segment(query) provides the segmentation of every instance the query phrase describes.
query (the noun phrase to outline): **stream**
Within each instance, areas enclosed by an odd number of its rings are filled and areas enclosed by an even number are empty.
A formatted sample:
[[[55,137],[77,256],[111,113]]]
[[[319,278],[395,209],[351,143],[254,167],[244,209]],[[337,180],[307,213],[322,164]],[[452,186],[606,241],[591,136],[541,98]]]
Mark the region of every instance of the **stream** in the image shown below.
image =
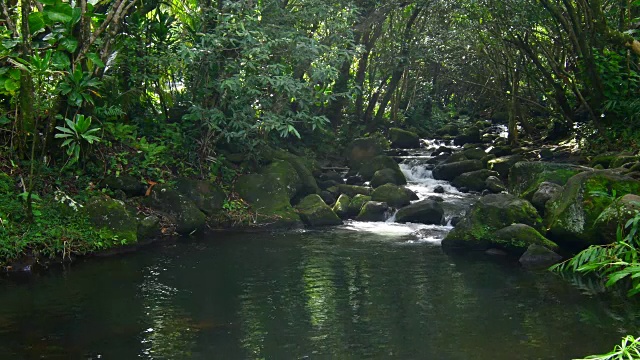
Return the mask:
[[[194,238],[149,247],[135,253],[83,261],[65,269],[22,277],[0,278],[0,358],[15,359],[351,359],[389,358],[410,359],[566,359],[607,352],[625,335],[640,333],[639,310],[620,295],[596,293],[597,287],[568,281],[546,271],[527,271],[511,260],[478,255],[449,256],[442,251],[439,243],[451,228],[449,220],[462,214],[479,195],[461,193],[446,182],[433,180],[428,162],[434,149],[447,144],[428,141],[423,149],[402,157],[401,168],[418,197],[442,196],[446,220],[444,225],[398,224],[392,221],[368,223],[351,221],[334,228],[267,233],[210,233]]]

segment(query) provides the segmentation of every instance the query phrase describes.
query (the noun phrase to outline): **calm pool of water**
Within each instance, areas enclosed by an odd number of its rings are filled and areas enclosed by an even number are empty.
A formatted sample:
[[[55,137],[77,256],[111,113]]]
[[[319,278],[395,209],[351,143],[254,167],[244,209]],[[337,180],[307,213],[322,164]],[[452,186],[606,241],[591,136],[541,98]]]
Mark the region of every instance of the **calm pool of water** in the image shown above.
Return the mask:
[[[614,299],[586,295],[553,274],[528,272],[511,263],[446,256],[438,244],[417,241],[410,235],[390,233],[383,235],[343,228],[321,231],[266,234],[211,234],[202,238],[148,248],[133,254],[84,262],[63,271],[56,271],[22,280],[0,279],[0,357],[10,359],[52,358],[83,359],[290,359],[311,358],[352,359],[375,358],[428,359],[564,359],[609,351],[622,335],[638,333],[640,323],[633,305]]]

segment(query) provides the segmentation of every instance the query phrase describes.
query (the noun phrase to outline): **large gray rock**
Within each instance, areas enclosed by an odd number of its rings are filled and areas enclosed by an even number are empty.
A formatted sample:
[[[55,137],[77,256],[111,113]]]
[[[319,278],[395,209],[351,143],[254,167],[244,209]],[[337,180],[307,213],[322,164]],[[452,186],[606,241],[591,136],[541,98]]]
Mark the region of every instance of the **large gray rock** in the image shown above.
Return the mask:
[[[352,198],[349,204],[348,209],[348,217],[357,216],[363,208],[364,204],[370,201],[371,201],[371,196],[364,195],[360,194],[358,194]]]
[[[166,214],[176,224],[176,232],[182,235],[188,235],[201,230],[205,227],[206,216],[190,198],[173,188],[163,185],[157,185],[152,188],[149,196],[144,199],[145,204],[153,208]]]
[[[545,214],[545,209],[547,202],[553,198],[558,196],[562,191],[563,187],[555,183],[549,182],[541,182],[532,197],[531,202],[541,214]]]
[[[440,202],[427,199],[409,205],[399,210],[396,215],[396,222],[401,223],[405,223],[409,222],[413,223],[434,224],[438,225],[442,223],[444,211]]]
[[[521,255],[528,249],[531,244],[536,244],[554,250],[558,250],[558,245],[547,239],[535,229],[525,224],[512,224],[495,232],[491,239],[492,246],[502,249],[512,254]]]
[[[221,212],[225,200],[227,196],[225,192],[216,184],[207,181],[187,179],[183,178],[177,180],[175,186],[177,190],[188,198],[203,212],[208,216]]]
[[[432,172],[434,179],[439,180],[444,180],[451,181],[461,174],[479,170],[483,168],[481,160],[467,160],[448,164],[439,165],[434,168]]]
[[[488,177],[492,176],[496,176],[499,174],[497,172],[485,169],[481,169],[475,171],[464,173],[456,177],[451,183],[458,188],[462,188],[463,187],[473,191],[477,191],[479,192],[485,189],[486,185],[485,181]]]
[[[485,179],[485,188],[491,192],[492,193],[499,193],[507,190],[503,182],[498,177],[494,176],[490,176]]]
[[[405,177],[403,173],[389,168],[387,168],[376,171],[373,176],[370,183],[371,187],[376,188],[383,185],[388,183],[396,185],[405,185],[407,182]]]
[[[520,257],[519,261],[524,267],[531,268],[546,268],[561,261],[562,257],[549,248],[534,243],[530,245],[525,253]]]
[[[132,176],[126,175],[117,176],[111,175],[104,179],[104,184],[108,189],[116,191],[117,190],[123,191],[126,195],[128,197],[144,196],[148,185],[143,184],[140,180]]]
[[[348,218],[349,214],[349,205],[351,201],[351,199],[348,195],[344,194],[343,194],[339,196],[332,209],[336,214],[339,218],[344,219]],[[359,208],[358,211],[359,213]]]
[[[459,135],[455,137],[454,142],[455,145],[463,145],[469,143],[481,143],[481,136],[480,131],[477,127],[473,126],[466,129]]]
[[[604,242],[611,242],[617,239],[617,234],[616,234],[618,227],[624,228],[628,221],[634,218],[640,211],[640,196],[633,194],[627,194],[612,202],[612,203],[603,210],[594,223],[594,228]],[[623,231],[624,236],[629,232],[630,228],[628,228]]]
[[[406,184],[406,180],[402,172],[399,167],[398,163],[392,158],[386,155],[382,155],[374,158],[369,162],[362,164],[359,170],[359,174],[363,179],[368,181],[371,180],[376,172],[383,169],[390,169],[395,172],[395,177],[400,186]]]

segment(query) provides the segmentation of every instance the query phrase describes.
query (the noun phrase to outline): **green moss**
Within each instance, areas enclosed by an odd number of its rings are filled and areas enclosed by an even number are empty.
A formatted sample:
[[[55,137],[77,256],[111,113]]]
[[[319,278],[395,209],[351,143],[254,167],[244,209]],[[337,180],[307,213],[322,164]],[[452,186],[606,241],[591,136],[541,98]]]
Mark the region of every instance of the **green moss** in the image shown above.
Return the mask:
[[[386,202],[389,206],[397,208],[411,204],[408,194],[401,187],[391,184],[385,184],[377,188],[372,192],[371,197],[372,201],[381,202]]]
[[[300,218],[294,210],[289,201],[289,197],[283,185],[277,178],[270,174],[250,174],[239,177],[235,184],[235,190],[244,200],[248,202],[255,213],[255,223],[258,225],[267,225],[280,228],[296,227],[300,225]]]
[[[542,182],[551,182],[563,186],[570,178],[579,173],[592,170],[588,168],[571,164],[552,163],[544,162],[517,162],[511,169],[509,176],[509,188],[512,193],[527,199],[531,198]]]
[[[305,224],[314,227],[321,226],[338,225],[343,223],[338,216],[333,211],[330,207],[326,205],[320,196],[315,193],[304,198],[296,207],[296,209],[302,220]]]

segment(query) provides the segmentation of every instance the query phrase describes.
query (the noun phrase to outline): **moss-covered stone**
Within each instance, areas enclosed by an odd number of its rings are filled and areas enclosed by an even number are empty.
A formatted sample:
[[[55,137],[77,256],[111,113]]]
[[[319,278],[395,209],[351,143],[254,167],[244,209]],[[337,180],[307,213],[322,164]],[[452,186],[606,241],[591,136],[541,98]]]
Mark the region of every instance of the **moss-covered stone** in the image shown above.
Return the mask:
[[[456,177],[452,182],[453,185],[459,188],[463,187],[468,189],[472,191],[481,191],[485,189],[486,185],[485,181],[488,177],[492,176],[496,176],[499,174],[497,172],[486,169],[481,169],[475,171],[464,173]]]
[[[362,186],[350,185],[342,184],[337,186],[338,192],[338,194],[345,194],[352,198],[359,194],[368,196],[371,195],[372,189],[368,187]]]
[[[370,184],[374,189],[382,185],[389,183],[396,185],[403,185],[407,183],[406,179],[403,173],[399,171],[393,169],[385,168],[375,172],[371,180]]]
[[[420,141],[418,135],[412,132],[408,131],[398,128],[389,128],[389,138],[391,142],[391,146],[395,148],[411,149],[420,147]]]
[[[383,154],[384,148],[378,139],[374,138],[359,138],[352,141],[348,147],[346,156],[350,167],[356,171],[361,167],[361,165],[369,162],[374,158]]]
[[[271,174],[251,174],[241,176],[236,180],[235,187],[236,192],[250,205],[255,214],[255,225],[270,228],[296,228],[302,225],[300,218],[291,205],[289,200],[289,196],[283,184]]]
[[[511,169],[508,180],[509,190],[515,195],[530,199],[538,188],[541,183],[548,182],[563,186],[571,177],[582,172],[593,170],[587,167],[571,164],[543,162],[517,162]]]
[[[376,171],[384,169],[390,169],[394,171],[398,180],[404,179],[404,176],[400,169],[398,164],[394,159],[390,157],[385,155],[381,155],[362,165],[359,170],[359,174],[364,180],[368,181],[372,179]],[[404,184],[406,184],[406,180],[404,180]]]
[[[608,243],[616,241],[616,232],[618,227],[622,226],[622,227],[640,211],[640,196],[633,194],[626,194],[613,202],[603,210],[596,220],[594,224],[595,233],[599,235],[601,242]]]
[[[487,154],[484,149],[475,147],[471,148],[463,151],[464,156],[468,159],[473,160],[482,160],[485,156],[486,158]]]
[[[206,181],[181,178],[176,181],[175,188],[193,202],[201,211],[210,216],[222,211],[222,207],[227,196],[227,195],[219,185]]]
[[[461,174],[479,170],[483,168],[481,160],[466,160],[464,161],[456,162],[448,164],[439,165],[434,168],[432,172],[434,179],[451,181]]]
[[[344,219],[348,218],[349,214],[349,205],[351,201],[351,199],[348,195],[344,194],[343,194],[338,197],[338,198],[332,209],[337,216],[342,219]]]
[[[292,199],[302,190],[303,186],[300,176],[291,163],[283,160],[276,160],[262,169],[261,173],[271,175],[281,182],[289,197],[289,199]]]
[[[137,232],[137,237],[139,241],[151,239],[161,235],[160,219],[154,215],[143,217],[143,218],[139,220]]]
[[[205,225],[206,217],[204,213],[198,208],[198,206],[185,195],[173,188],[163,185],[157,185],[152,188],[149,196],[145,198],[145,204],[168,215],[176,226],[176,232],[182,235],[189,235],[203,229]]]
[[[296,206],[296,210],[305,224],[312,227],[338,225],[343,224],[341,220],[325,202],[317,194],[313,194],[306,197]]]
[[[545,218],[550,232],[549,237],[561,245],[584,248],[590,245],[611,242],[613,239],[603,239],[594,226],[596,219],[612,202],[611,197],[600,194],[612,194],[614,190],[617,196],[640,193],[640,182],[632,178],[615,173],[609,170],[598,170],[578,174],[570,178],[565,185],[561,195],[547,202]]]
[[[591,159],[590,166],[595,168],[596,166],[600,165],[602,169],[604,169],[609,168],[611,163],[618,155],[614,154],[605,154],[607,155],[603,155],[595,156],[595,157]]]
[[[542,220],[533,206],[527,201],[509,194],[502,193],[486,195],[473,205],[465,216],[445,238],[442,242],[442,246],[446,248],[478,249],[485,250],[491,246],[495,232],[512,224],[519,223],[531,226],[539,232],[543,232]]]
[[[447,124],[437,130],[436,133],[439,136],[453,136],[458,135],[459,131],[458,125],[454,124]]]
[[[413,223],[432,224],[440,225],[442,222],[444,211],[441,203],[430,199],[426,199],[421,201],[411,204],[399,210],[396,215],[396,222],[401,223],[405,223],[409,222]]]
[[[510,155],[496,158],[488,161],[487,166],[489,169],[495,171],[499,173],[500,177],[505,179],[507,178],[512,167],[523,159],[521,155]]]
[[[485,188],[489,191],[493,193],[500,193],[507,190],[503,182],[496,176],[488,176],[485,180]]]
[[[283,160],[289,162],[298,174],[301,184],[296,196],[300,198],[310,194],[318,194],[320,190],[313,175],[313,165],[311,161],[282,150],[276,150],[271,153],[274,160]]]
[[[492,237],[490,237],[492,247],[496,247],[504,250],[511,254],[520,256],[528,249],[531,244],[536,244],[552,250],[558,250],[558,245],[543,236],[535,229],[530,226],[523,224],[512,224],[495,232]]]
[[[111,190],[116,191],[120,190],[124,192],[127,197],[144,196],[146,191],[147,186],[138,179],[132,176],[127,175],[115,176],[112,175],[105,178],[104,183],[105,187]]]
[[[444,164],[449,164],[458,162],[466,160],[469,160],[465,155],[463,152],[456,152],[458,153],[453,153],[441,163]]]
[[[372,192],[371,197],[372,201],[377,202],[384,202],[393,207],[398,208],[411,204],[409,197],[402,187],[397,186],[392,184],[386,184],[377,188]]]
[[[454,145],[463,145],[469,143],[481,143],[481,138],[480,129],[474,126],[471,126],[463,131],[462,133],[454,138]]]
[[[545,210],[547,202],[552,199],[558,196],[562,191],[563,187],[557,184],[549,182],[542,182],[538,187],[531,198],[531,202],[534,206],[538,210],[540,214],[545,214]]]
[[[387,204],[383,202],[371,201],[367,201],[363,206],[360,212],[356,218],[357,221],[365,221],[369,222],[384,221],[387,219],[388,211],[389,208]]]
[[[636,156],[621,155],[614,158],[611,162],[609,166],[609,168],[613,169],[616,168],[621,167],[626,164],[634,162],[640,160],[640,157]]]
[[[348,207],[348,217],[357,216],[360,212],[365,203],[371,201],[371,196],[364,195],[360,194],[356,194],[351,200]]]
[[[89,200],[83,208],[93,226],[96,230],[100,231],[103,236],[116,240],[125,241],[128,243],[135,243],[138,238],[138,222],[134,213],[130,211],[122,201],[113,199],[106,197],[96,197]]]

